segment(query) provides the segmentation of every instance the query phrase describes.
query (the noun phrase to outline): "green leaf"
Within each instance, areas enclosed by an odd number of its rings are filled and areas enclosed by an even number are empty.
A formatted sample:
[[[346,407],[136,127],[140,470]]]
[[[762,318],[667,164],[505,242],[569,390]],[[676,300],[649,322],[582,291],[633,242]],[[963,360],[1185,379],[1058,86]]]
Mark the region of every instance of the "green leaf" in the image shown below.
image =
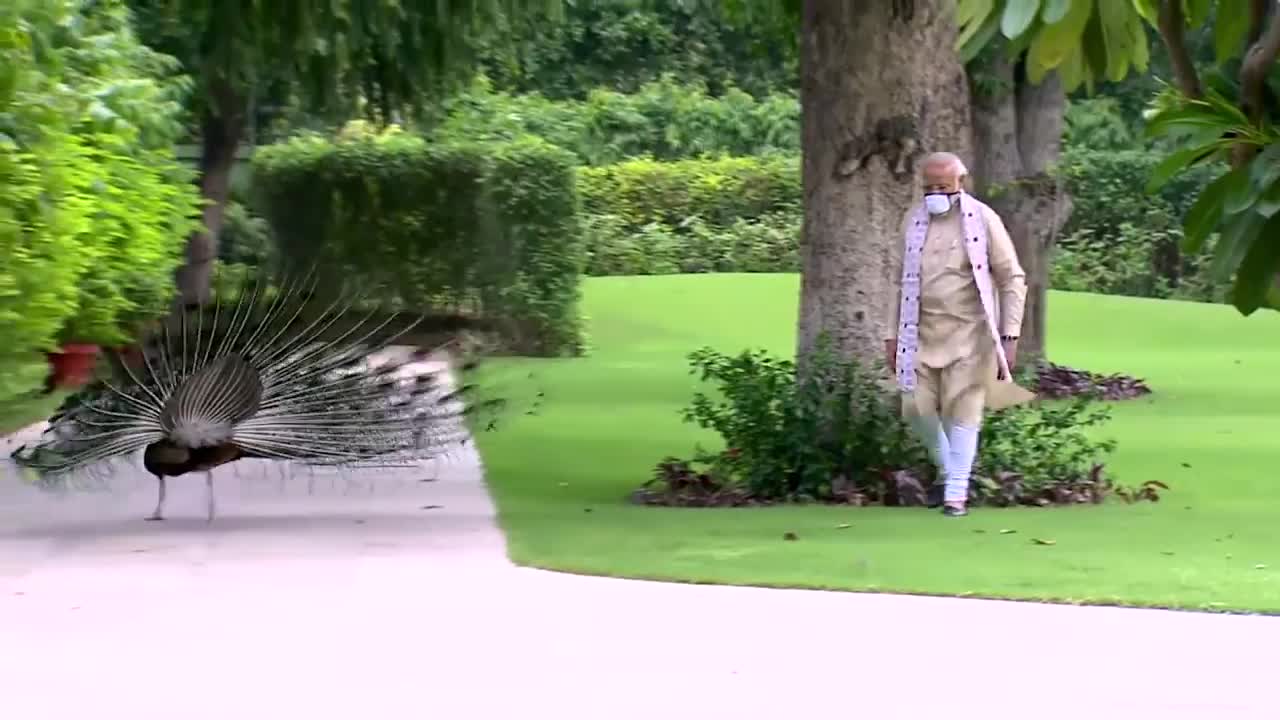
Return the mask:
[[[1253,240],[1240,261],[1232,294],[1233,304],[1242,314],[1248,316],[1268,302],[1268,296],[1280,267],[1280,216],[1276,215],[1267,220]]]
[[[1186,252],[1192,254],[1200,252],[1209,236],[1219,224],[1223,215],[1223,198],[1238,171],[1230,171],[1220,176],[1206,186],[1188,210],[1184,219],[1184,239],[1182,245]]]
[[[1044,4],[1041,14],[1042,21],[1047,25],[1055,24],[1067,16],[1071,8],[1079,0],[1044,0]]]
[[[1147,194],[1153,194],[1166,184],[1171,178],[1183,171],[1206,151],[1201,147],[1192,147],[1177,151],[1169,155],[1152,170],[1151,176],[1146,186]]]
[[[1132,4],[1135,11],[1145,20],[1154,27],[1158,22],[1158,14],[1157,0],[1132,0]]]
[[[991,16],[995,8],[995,0],[959,0],[956,13],[956,23],[962,28],[971,25],[981,25]]]
[[[1263,228],[1269,221],[1256,213],[1246,212],[1231,217],[1226,221],[1214,250],[1214,256],[1210,268],[1210,274],[1216,281],[1227,281],[1240,267],[1245,256]]]
[[[1097,4],[1097,14],[1100,19],[1103,38],[1106,48],[1107,59],[1106,68],[1106,77],[1113,82],[1119,82],[1127,75],[1131,60],[1132,36],[1129,27],[1130,20],[1134,13],[1131,5],[1115,0],[1103,2]]]
[[[1186,14],[1186,23],[1189,28],[1200,28],[1207,24],[1210,15],[1213,9],[1213,0],[1186,0],[1187,11]]]
[[[1032,42],[1027,58],[1029,75],[1037,75],[1041,77],[1050,70],[1057,68],[1065,62],[1069,56],[1079,48],[1083,31],[1092,13],[1095,0],[1072,0],[1068,9],[1069,13],[1053,24],[1048,25],[1040,30]],[[1038,81],[1032,76],[1033,83]]]
[[[967,63],[973,60],[992,40],[999,31],[999,17],[993,14],[987,18],[985,22],[980,25],[971,25],[972,31],[958,38],[958,43],[962,63]]]
[[[1007,39],[1016,39],[1029,29],[1040,9],[1040,0],[1007,0],[1001,20],[1001,32]]]
[[[1219,0],[1214,25],[1214,45],[1217,62],[1221,64],[1243,53],[1250,22],[1248,0]]]
[[[1254,210],[1261,215],[1268,218],[1275,216],[1280,212],[1280,182],[1275,182],[1266,188],[1259,197],[1254,206]]]
[[[1085,62],[1085,77],[1101,77],[1105,75],[1108,65],[1107,52],[1108,50],[1099,13],[1092,13],[1087,23],[1082,36],[1083,58]]]

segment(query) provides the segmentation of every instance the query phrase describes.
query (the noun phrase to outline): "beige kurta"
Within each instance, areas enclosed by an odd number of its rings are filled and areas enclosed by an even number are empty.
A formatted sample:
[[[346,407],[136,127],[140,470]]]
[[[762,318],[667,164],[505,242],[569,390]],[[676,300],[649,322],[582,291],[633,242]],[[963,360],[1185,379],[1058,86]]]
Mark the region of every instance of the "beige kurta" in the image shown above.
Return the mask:
[[[904,412],[938,415],[968,426],[980,425],[988,383],[995,378],[997,365],[995,349],[964,241],[960,212],[954,208],[944,215],[931,217],[921,260],[921,287],[918,352],[916,362],[917,388],[912,403],[904,403]],[[989,238],[989,270],[998,301],[1000,335],[1017,336],[1020,332],[1026,290],[1025,275],[1006,227],[994,210],[983,209]],[[887,328],[898,328],[903,246],[899,243],[890,272],[893,281]],[[898,237],[905,237],[907,225],[915,209],[908,211]]]

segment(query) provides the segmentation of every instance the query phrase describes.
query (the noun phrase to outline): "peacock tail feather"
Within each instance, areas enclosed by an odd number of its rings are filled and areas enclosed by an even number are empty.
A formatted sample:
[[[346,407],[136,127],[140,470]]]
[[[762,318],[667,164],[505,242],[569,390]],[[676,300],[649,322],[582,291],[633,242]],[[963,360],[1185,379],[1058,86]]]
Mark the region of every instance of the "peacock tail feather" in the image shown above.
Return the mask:
[[[15,450],[14,460],[48,480],[127,456],[158,442],[190,449],[235,445],[242,457],[284,460],[309,465],[393,465],[417,462],[468,438],[464,415],[501,406],[498,400],[478,401],[474,386],[453,387],[446,370],[431,366],[401,347],[406,334],[430,330],[445,335],[484,325],[457,315],[411,315],[362,306],[359,293],[321,288],[315,277],[273,279],[253,277],[216,295],[207,305],[175,312],[143,342],[138,358],[108,355],[110,371],[66,400],[36,445]]]

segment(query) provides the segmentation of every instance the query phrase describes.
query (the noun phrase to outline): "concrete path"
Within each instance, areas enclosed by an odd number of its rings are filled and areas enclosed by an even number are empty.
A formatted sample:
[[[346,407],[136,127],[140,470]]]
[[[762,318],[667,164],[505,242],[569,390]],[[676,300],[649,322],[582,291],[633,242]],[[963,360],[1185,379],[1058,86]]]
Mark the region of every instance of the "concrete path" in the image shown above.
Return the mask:
[[[783,718],[1238,720],[1280,717],[1275,678],[1280,642],[1280,619],[963,600],[662,584],[581,577],[517,568],[509,563],[474,452],[416,469],[345,477],[248,462],[216,472],[220,516],[211,527],[203,521],[203,481],[171,481],[169,521],[143,522],[154,502],[153,481],[139,471],[118,473],[107,490],[56,497],[23,487],[10,471],[0,474],[0,717],[21,720],[175,720],[482,719]]]

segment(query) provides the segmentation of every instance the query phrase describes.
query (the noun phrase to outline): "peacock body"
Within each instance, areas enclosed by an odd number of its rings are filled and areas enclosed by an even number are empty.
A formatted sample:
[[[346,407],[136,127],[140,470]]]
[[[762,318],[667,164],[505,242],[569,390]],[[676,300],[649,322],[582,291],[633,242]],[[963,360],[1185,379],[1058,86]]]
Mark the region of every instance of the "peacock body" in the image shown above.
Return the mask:
[[[150,520],[163,520],[167,478],[205,473],[210,522],[215,515],[212,469],[245,458],[278,460],[316,466],[404,465],[435,455],[468,438],[462,415],[497,403],[462,402],[472,387],[452,388],[442,370],[423,370],[419,353],[388,357],[407,334],[436,333],[436,339],[478,324],[462,316],[408,316],[360,307],[359,296],[348,292],[319,293],[315,279],[271,282],[259,277],[229,289],[204,306],[186,308],[162,323],[132,356],[112,355],[107,375],[72,395],[53,416],[38,443],[13,452],[16,463],[34,470],[47,485],[63,482],[76,472],[90,472],[141,451],[143,467],[158,480],[158,501]]]

